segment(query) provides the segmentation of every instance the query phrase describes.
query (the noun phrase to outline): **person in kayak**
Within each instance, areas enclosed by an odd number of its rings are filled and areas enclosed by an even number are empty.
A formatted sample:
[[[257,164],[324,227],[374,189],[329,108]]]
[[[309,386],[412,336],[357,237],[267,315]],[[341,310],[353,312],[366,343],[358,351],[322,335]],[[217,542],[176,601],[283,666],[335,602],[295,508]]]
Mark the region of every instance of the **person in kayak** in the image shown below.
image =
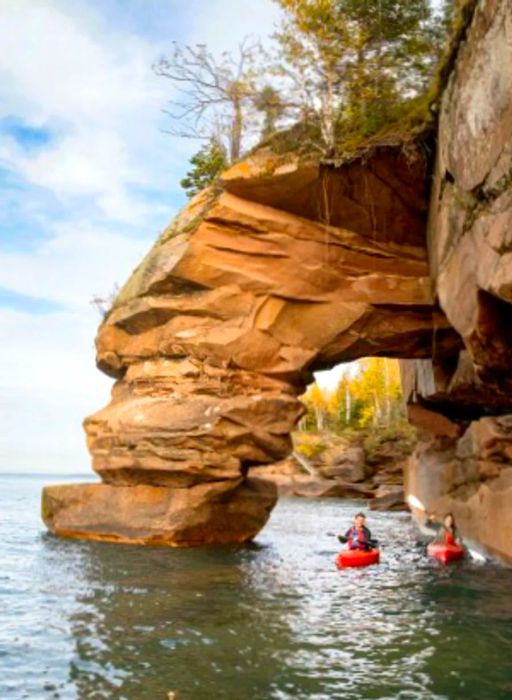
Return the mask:
[[[440,528],[436,536],[435,541],[441,542],[446,545],[455,545],[462,546],[462,539],[457,530],[454,517],[452,513],[447,513],[444,517]]]
[[[450,512],[445,514],[442,523],[436,523],[432,514],[429,514],[427,519],[428,525],[434,527],[436,531],[433,542],[448,545],[455,545],[462,546],[462,538],[458,532],[453,514]]]
[[[356,549],[366,551],[374,548],[375,544],[372,539],[370,530],[365,526],[366,516],[361,511],[355,515],[353,526],[346,532],[344,537],[339,539],[348,543],[348,549]]]

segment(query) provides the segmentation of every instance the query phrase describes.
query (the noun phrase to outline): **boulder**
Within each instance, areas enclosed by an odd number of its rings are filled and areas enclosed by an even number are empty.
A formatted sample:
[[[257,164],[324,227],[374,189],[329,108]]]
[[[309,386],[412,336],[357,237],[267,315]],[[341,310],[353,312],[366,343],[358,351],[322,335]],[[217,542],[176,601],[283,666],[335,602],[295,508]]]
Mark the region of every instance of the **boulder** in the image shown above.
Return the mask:
[[[355,445],[338,445],[323,452],[321,462],[317,467],[320,475],[326,478],[334,478],[339,479],[345,482],[356,483],[364,481],[366,477],[364,451],[362,447]]]
[[[381,511],[402,511],[407,510],[407,506],[405,502],[405,497],[403,485],[387,485],[381,485],[374,494],[374,498],[370,500],[368,505],[370,510]]]
[[[356,484],[335,479],[325,479],[318,477],[305,476],[295,478],[293,482],[293,489],[290,495],[313,498],[340,498],[363,499],[369,499],[373,498],[373,492],[369,486],[364,484]]]
[[[246,542],[253,539],[266,522],[277,499],[277,493],[274,485],[258,479],[241,479],[235,483],[228,481],[199,485],[186,488],[170,488],[145,485],[131,486],[116,486],[105,484],[79,484],[44,487],[42,503],[42,517],[49,530],[55,534],[67,537],[121,543],[174,546],[190,546],[204,544],[225,544]]]

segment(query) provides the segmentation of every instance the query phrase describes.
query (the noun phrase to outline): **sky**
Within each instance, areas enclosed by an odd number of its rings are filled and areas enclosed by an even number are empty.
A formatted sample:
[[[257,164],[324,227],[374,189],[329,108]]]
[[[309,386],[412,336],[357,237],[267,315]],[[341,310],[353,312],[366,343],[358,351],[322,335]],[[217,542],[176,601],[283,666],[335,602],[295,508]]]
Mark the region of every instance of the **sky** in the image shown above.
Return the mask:
[[[198,144],[166,135],[163,111],[171,94],[169,82],[154,75],[150,67],[176,40],[187,43],[205,42],[215,51],[231,49],[246,35],[265,37],[272,32],[279,13],[272,0],[247,2],[227,0],[1,0],[0,5],[0,315],[0,472],[88,473],[90,463],[81,424],[84,417],[108,403],[111,381],[94,367],[94,336],[101,317],[90,299],[108,296],[116,286],[123,283],[161,230],[185,201],[179,183]]]

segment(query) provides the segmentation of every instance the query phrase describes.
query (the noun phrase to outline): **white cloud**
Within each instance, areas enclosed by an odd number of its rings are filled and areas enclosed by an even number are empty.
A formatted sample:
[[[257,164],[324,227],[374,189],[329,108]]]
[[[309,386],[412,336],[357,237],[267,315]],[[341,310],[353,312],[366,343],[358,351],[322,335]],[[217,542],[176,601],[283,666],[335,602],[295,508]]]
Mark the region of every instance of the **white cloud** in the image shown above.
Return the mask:
[[[89,462],[81,423],[84,417],[100,408],[108,399],[111,380],[95,370],[93,340],[99,317],[92,309],[84,308],[81,313],[67,312],[39,315],[0,309],[0,364],[1,370],[0,393],[0,471],[54,471],[69,472],[86,471]]]
[[[80,310],[88,305],[94,295],[104,296],[111,292],[115,284],[121,285],[140,260],[148,247],[148,239],[133,238],[92,226],[86,222],[74,222],[70,225],[53,226],[53,235],[44,241],[34,250],[23,252],[0,252],[0,286],[28,296],[50,300],[68,307],[74,307]]]
[[[16,185],[7,192],[8,204],[0,213],[9,230],[19,226],[31,231],[29,246],[17,246],[11,231],[8,246],[4,247],[0,230],[0,286],[17,293],[58,302],[64,310],[40,315],[0,308],[0,417],[3,423],[0,438],[0,470],[53,470],[71,472],[88,464],[81,426],[82,417],[106,404],[111,381],[95,369],[93,341],[100,318],[88,302],[93,295],[107,295],[116,283],[122,284],[170,217],[180,196],[178,183],[197,144],[162,134],[162,108],[171,95],[171,84],[152,74],[151,65],[173,40],[208,42],[214,50],[232,49],[245,34],[264,35],[271,31],[277,12],[273,0],[257,0],[248,13],[246,3],[223,0],[169,0],[161,4],[135,0],[118,3],[108,0],[1,0],[0,5],[0,99],[4,114],[26,124],[45,129],[52,135],[49,142],[29,151],[10,136],[0,141],[0,162]],[[158,12],[157,19],[146,16],[148,12]]]
[[[188,40],[207,43],[210,49],[214,51],[223,51],[227,49],[234,49],[247,36],[259,38],[264,42],[275,31],[277,22],[282,14],[277,4],[271,0],[259,0],[255,2],[233,2],[233,0],[215,0],[211,2],[195,1],[190,6],[195,10],[200,4],[201,8],[200,14],[195,14],[198,20],[194,26]]]
[[[51,0],[36,2],[29,0],[4,0],[0,7],[0,42],[2,46],[1,70],[3,78],[2,96],[7,112],[29,114],[33,123],[40,124],[54,118],[78,124],[115,123],[119,129],[123,126],[123,115],[145,110],[150,102],[157,106],[161,97],[158,80],[150,80],[150,67],[153,48],[151,43],[132,35],[116,34],[115,29],[98,26],[97,15],[83,3],[69,3],[64,6]],[[14,81],[16,89],[11,89]]]

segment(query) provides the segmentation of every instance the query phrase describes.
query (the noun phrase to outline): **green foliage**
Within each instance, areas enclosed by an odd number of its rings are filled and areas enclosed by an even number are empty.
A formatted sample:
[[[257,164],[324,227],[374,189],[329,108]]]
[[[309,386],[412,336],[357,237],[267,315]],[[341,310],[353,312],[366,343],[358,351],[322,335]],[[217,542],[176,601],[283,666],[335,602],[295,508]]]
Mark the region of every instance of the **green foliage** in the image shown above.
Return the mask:
[[[464,26],[470,7],[477,0],[445,0],[435,13],[429,0],[273,0],[283,9],[283,20],[274,36],[277,46],[273,59],[257,42],[242,41],[237,52],[215,56],[204,43],[192,46],[174,43],[170,54],[161,58],[154,68],[157,74],[172,81],[176,97],[166,112],[171,120],[170,134],[202,139],[213,131],[225,144],[229,162],[237,161],[259,130],[261,139],[279,150],[292,150],[308,155],[341,159],[355,146],[395,125],[403,133],[409,124],[416,130],[421,119],[431,121],[432,88],[427,88],[435,73],[449,32],[460,38],[456,25]],[[445,82],[438,70],[436,96]],[[289,127],[285,135],[275,133],[283,124]],[[444,66],[452,65],[445,51]]]
[[[429,0],[275,0],[285,10],[285,20],[275,37],[280,44],[282,60],[280,68],[284,92],[288,91],[287,103],[295,106],[298,120],[319,122],[323,154],[335,157],[345,150],[344,145],[348,140],[363,139],[378,132],[387,125],[403,118],[405,112],[417,108],[414,99],[425,93],[439,59],[446,35],[447,19],[438,14],[433,14]]]
[[[228,164],[226,151],[220,142],[215,138],[211,138],[209,142],[200,149],[190,160],[192,167],[187,173],[186,177],[181,180],[180,185],[186,192],[188,197],[192,197],[200,191],[212,183],[222,171],[226,168]]]

